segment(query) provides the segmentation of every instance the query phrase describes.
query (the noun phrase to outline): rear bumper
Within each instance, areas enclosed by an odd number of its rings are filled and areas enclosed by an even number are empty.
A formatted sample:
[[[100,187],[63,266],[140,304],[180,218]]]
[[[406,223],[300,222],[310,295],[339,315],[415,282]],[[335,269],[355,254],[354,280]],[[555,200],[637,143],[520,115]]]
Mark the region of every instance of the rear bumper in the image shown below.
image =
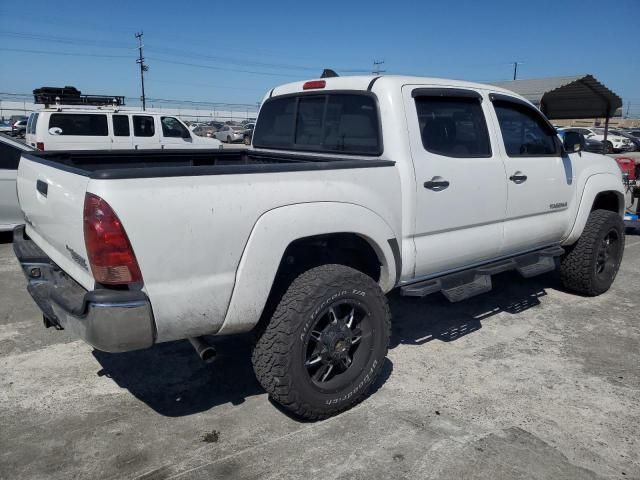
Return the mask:
[[[148,298],[143,291],[100,289],[88,291],[59,269],[33,241],[26,238],[24,226],[18,226],[14,231],[14,252],[28,281],[27,289],[48,321],[70,331],[97,349],[109,352],[121,352],[151,347],[154,343],[155,329],[151,306]]]

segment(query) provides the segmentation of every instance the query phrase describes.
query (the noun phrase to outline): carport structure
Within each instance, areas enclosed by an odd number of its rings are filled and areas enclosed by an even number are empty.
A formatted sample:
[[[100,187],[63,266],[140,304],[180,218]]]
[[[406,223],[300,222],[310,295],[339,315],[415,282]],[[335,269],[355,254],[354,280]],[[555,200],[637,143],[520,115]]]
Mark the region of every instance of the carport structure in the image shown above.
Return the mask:
[[[517,80],[500,82],[494,82],[494,85],[510,90],[522,96],[534,104],[551,120],[557,119],[605,118],[605,125],[604,140],[606,140],[608,133],[609,120],[622,105],[622,99],[590,74],[584,75]]]

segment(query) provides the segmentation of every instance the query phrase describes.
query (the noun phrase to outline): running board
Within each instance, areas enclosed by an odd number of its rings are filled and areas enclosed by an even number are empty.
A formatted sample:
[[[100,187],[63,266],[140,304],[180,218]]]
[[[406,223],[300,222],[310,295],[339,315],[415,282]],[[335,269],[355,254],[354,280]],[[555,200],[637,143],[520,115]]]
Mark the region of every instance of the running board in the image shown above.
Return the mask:
[[[552,271],[556,268],[555,257],[560,256],[565,252],[561,246],[553,246],[542,250],[494,262],[459,272],[415,283],[401,287],[400,291],[403,296],[423,297],[432,293],[441,292],[450,302],[457,302],[490,291],[492,287],[491,276],[500,273],[511,270],[517,270],[523,277],[528,278]]]

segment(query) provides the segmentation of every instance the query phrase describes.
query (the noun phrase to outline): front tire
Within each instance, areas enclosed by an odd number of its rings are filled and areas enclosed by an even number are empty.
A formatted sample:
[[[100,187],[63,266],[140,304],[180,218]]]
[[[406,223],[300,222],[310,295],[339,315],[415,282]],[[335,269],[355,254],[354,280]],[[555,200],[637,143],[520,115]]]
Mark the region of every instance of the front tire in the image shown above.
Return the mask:
[[[561,260],[561,279],[564,286],[568,289],[587,296],[597,296],[609,290],[617,274],[623,256],[625,239],[623,221],[617,213],[606,210],[594,210],[590,214],[585,227],[581,236],[575,244],[571,246]]]
[[[311,420],[324,419],[351,407],[363,399],[379,374],[386,356],[390,333],[390,313],[386,297],[372,278],[354,269],[342,265],[331,264],[310,269],[296,278],[284,294],[266,328],[257,341],[251,358],[257,379],[272,399],[297,416]]]

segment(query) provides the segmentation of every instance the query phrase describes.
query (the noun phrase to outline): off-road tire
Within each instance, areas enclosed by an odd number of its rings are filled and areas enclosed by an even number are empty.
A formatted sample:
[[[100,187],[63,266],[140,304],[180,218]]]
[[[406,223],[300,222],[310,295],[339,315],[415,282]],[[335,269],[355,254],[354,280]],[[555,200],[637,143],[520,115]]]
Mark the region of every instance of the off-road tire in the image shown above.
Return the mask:
[[[331,264],[312,268],[295,278],[282,297],[266,327],[259,337],[252,353],[252,363],[257,379],[273,400],[298,417],[310,420],[319,420],[332,416],[353,406],[364,398],[380,373],[387,353],[390,331],[390,312],[386,298],[379,286],[372,278],[352,268],[336,264]],[[358,369],[354,360],[352,366],[355,379],[341,389],[333,392],[323,391],[313,383],[304,361],[305,345],[312,330],[328,307],[339,302],[360,302],[368,312],[371,327],[370,338],[370,348],[363,350],[365,363]]]
[[[582,234],[576,243],[567,249],[567,253],[561,258],[561,280],[566,289],[588,296],[597,296],[607,291],[611,286],[617,274],[624,252],[625,230],[623,221],[617,213],[606,210],[594,210],[590,214]],[[596,264],[598,260],[598,250],[605,237],[613,230],[619,239],[619,245],[607,268],[606,275],[600,275],[596,273]]]

